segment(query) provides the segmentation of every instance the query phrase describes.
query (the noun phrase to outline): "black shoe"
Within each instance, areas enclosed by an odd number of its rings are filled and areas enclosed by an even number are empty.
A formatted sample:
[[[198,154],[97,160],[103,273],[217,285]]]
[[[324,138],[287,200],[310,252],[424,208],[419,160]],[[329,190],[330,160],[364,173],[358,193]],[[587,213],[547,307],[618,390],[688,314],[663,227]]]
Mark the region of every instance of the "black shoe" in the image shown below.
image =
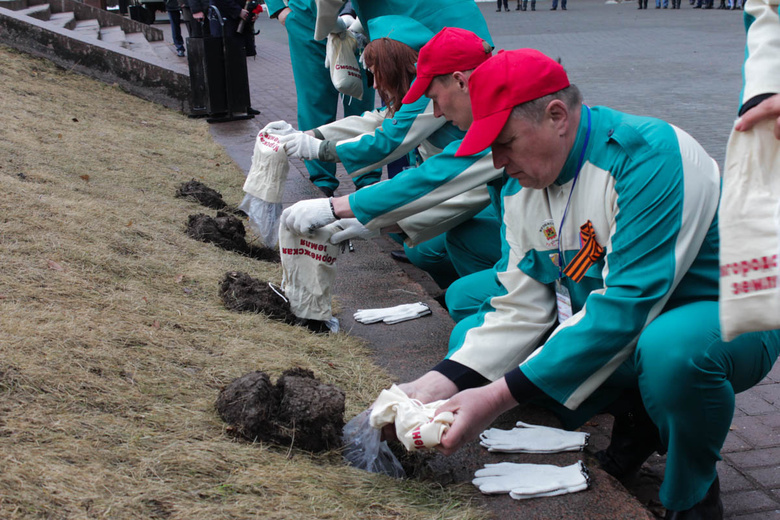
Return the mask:
[[[518,5],[515,10],[518,11],[522,10],[520,5]]]
[[[554,7],[550,9],[551,11],[558,10],[556,9],[558,8]]]
[[[510,10],[507,6],[505,9],[505,12],[510,12]]]
[[[246,111],[247,114],[252,115],[259,115],[261,112],[258,110],[251,108],[253,107],[248,107]]]
[[[723,517],[723,506],[720,496],[719,479],[717,476],[704,498],[690,509],[683,511],[666,510],[665,520],[721,520]]]
[[[665,453],[658,429],[652,421],[641,403],[641,399],[636,393],[622,399],[620,404],[627,408],[615,415],[610,444],[606,450],[599,451],[595,455],[603,470],[619,480],[622,480],[636,473],[647,459],[656,451]]]
[[[318,189],[328,197],[333,197],[334,195],[334,189],[329,187],[323,186],[317,186]]]
[[[499,8],[495,11],[497,12],[501,12],[501,9]]]
[[[391,251],[390,256],[395,260],[404,263],[412,264],[411,263],[404,250],[393,250],[395,251]]]
[[[563,10],[567,10],[567,8],[565,7],[560,8]]]

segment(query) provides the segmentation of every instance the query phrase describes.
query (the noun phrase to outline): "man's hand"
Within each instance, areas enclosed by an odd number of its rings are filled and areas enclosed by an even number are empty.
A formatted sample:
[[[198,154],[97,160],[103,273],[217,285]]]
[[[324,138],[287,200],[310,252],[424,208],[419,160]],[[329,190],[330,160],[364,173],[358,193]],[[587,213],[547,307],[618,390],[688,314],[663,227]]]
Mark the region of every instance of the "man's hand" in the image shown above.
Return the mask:
[[[307,234],[318,228],[325,226],[337,220],[332,211],[329,199],[318,198],[316,199],[302,200],[284,210],[281,216],[281,223],[288,229],[300,235]]]
[[[195,20],[202,21],[205,17],[205,16],[203,12],[194,12],[193,14],[192,12],[192,16]]]
[[[318,159],[320,146],[323,141],[316,138],[303,132],[298,131],[280,137],[280,142],[284,144],[285,150],[288,156],[300,158],[308,160],[314,160]]]
[[[766,99],[745,113],[736,123],[734,127],[736,131],[746,131],[752,128],[760,121],[767,119],[775,119],[774,132],[776,139],[780,140],[780,94],[776,94]]]
[[[449,379],[441,373],[434,371],[429,371],[418,379],[411,382],[401,384],[397,386],[410,398],[418,400],[424,404],[439,400],[446,399],[454,395],[458,392],[457,386]],[[387,425],[382,430],[382,438],[385,440],[396,440],[396,435],[394,425]]]
[[[437,449],[447,456],[455,452],[466,443],[476,438],[502,413],[518,405],[512,396],[504,378],[500,379],[484,387],[464,390],[453,397],[446,403],[436,410],[437,415],[444,412],[452,412],[455,417],[451,427],[445,432]]]
[[[278,21],[286,28],[286,20],[287,16],[291,13],[291,9],[287,7],[285,7],[285,8],[281,10],[277,16]]]
[[[346,240],[349,240],[354,238],[368,240],[379,236],[379,231],[369,229],[364,226],[355,218],[350,218],[346,219],[341,219],[337,225],[341,230],[334,233],[330,238],[330,242],[333,244],[337,244]]]
[[[241,9],[240,16],[241,19],[243,20],[247,20],[249,17],[249,11],[245,9]]]

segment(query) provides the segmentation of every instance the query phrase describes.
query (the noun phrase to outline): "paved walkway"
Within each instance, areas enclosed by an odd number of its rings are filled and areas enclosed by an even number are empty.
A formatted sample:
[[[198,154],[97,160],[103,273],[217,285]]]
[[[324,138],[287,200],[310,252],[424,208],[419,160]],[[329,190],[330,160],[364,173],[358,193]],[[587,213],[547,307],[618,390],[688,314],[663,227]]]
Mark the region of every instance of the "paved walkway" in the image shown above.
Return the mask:
[[[550,0],[538,0],[536,12],[514,11],[496,13],[494,2],[480,4],[498,48],[534,47],[552,56],[559,56],[572,79],[582,90],[589,105],[605,104],[620,110],[663,118],[689,131],[722,166],[730,124],[734,119],[739,90],[744,40],[741,11],[695,10],[684,1],[681,10],[659,9],[637,10],[634,1],[608,5],[600,0],[568,0],[568,11],[550,11]],[[382,240],[356,246],[358,251],[340,261],[340,284],[336,291],[344,329],[366,338],[376,350],[379,361],[401,380],[408,380],[425,370],[443,354],[451,325],[443,309],[436,308],[433,317],[394,326],[362,326],[351,321],[351,311],[358,306],[382,306],[421,300],[434,304],[430,294],[436,290],[427,276],[408,268],[403,273],[384,253],[393,246]],[[761,384],[737,397],[737,410],[719,467],[726,517],[737,519],[780,519],[780,369],[776,367]],[[239,164],[248,171],[256,131],[269,121],[281,119],[296,122],[296,99],[285,34],[276,20],[259,19],[258,57],[248,60],[253,106],[262,112],[255,120],[210,125],[214,137],[226,147]],[[506,514],[523,518],[640,518],[646,515],[612,479],[596,469],[593,488],[586,493],[519,503],[500,498],[480,499],[499,516]],[[663,473],[664,458],[655,456],[646,464],[639,480],[628,487],[654,514],[663,514],[657,500],[657,485]],[[306,180],[305,168],[294,163],[286,194],[286,203],[319,195]],[[592,446],[586,456],[607,444],[610,419],[601,415],[584,428],[593,433]],[[442,469],[457,481],[464,481],[480,465],[467,457]],[[339,194],[348,193],[353,187],[341,169]],[[540,411],[527,412],[540,423],[554,424],[554,420]],[[558,457],[554,463],[568,463],[568,457]],[[478,449],[472,448],[474,458],[479,459]]]

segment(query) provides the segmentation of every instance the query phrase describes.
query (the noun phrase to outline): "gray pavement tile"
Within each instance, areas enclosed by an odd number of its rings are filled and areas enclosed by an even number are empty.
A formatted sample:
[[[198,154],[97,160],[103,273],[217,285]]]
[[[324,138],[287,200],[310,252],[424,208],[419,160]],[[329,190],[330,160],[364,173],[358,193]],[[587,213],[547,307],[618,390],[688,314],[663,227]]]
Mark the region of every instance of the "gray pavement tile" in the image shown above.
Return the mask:
[[[764,468],[749,469],[745,471],[745,474],[756,481],[761,486],[768,488],[780,488],[780,466],[778,465]]]
[[[780,519],[780,510],[776,509],[769,511],[764,511],[757,513],[752,513],[744,515],[729,516],[728,518],[735,520],[776,520]]]
[[[761,397],[765,401],[773,405],[777,405],[780,404],[780,383],[774,382],[769,384],[758,385],[752,389],[752,393],[753,393]]]
[[[737,466],[742,469],[777,465],[780,466],[780,447],[774,447],[776,448],[754,449],[749,451],[728,453],[725,457],[730,464]]]
[[[725,462],[720,462],[717,467],[720,480],[721,491],[724,493],[743,491],[747,491],[755,489],[755,483],[746,478],[744,475],[729,465]]]
[[[760,448],[776,446],[780,446],[780,415],[772,414],[774,415],[735,417],[732,423],[732,431],[755,447]]]
[[[743,491],[727,494],[722,497],[724,508],[724,516],[754,512],[761,512],[772,511],[779,507],[780,503],[772,496],[762,490],[752,490],[750,491]]]
[[[776,402],[775,397],[780,401],[780,384],[774,383],[769,385],[764,385],[761,387],[755,387],[750,391],[741,393],[736,396],[736,407],[741,411],[747,415],[760,415],[772,413],[778,413],[778,410],[772,403]],[[768,394],[772,401],[763,397]],[[768,388],[769,392],[763,392],[763,388]]]

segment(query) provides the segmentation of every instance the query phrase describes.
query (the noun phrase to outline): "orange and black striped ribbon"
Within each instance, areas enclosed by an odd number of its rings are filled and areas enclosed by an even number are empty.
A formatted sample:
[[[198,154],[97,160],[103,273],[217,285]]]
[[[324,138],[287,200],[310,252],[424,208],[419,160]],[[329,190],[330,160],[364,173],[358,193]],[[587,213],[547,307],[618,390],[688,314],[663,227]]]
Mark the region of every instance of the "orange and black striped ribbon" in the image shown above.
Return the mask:
[[[592,223],[589,219],[585,224],[581,226],[580,236],[583,246],[563,271],[564,274],[577,283],[582,279],[586,271],[600,259],[604,253],[603,247],[598,244]]]

